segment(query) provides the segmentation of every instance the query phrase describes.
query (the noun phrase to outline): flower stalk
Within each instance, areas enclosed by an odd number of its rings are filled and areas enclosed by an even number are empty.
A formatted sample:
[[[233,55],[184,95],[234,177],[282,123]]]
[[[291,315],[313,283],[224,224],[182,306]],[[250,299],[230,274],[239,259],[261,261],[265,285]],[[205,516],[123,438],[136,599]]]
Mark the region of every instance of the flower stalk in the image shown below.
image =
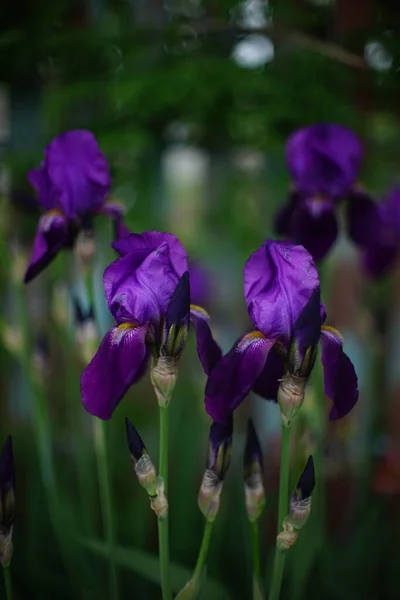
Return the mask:
[[[5,566],[4,568],[3,566],[3,573],[5,586],[6,594],[6,600],[13,600],[13,592],[12,581],[10,572],[10,568],[9,566]]]
[[[162,595],[163,600],[171,600],[172,596],[169,568],[169,525],[168,510],[162,512],[158,517],[159,556],[161,577]],[[160,425],[159,475],[163,479],[165,492],[167,494],[168,470],[168,410],[167,406],[159,405]]]
[[[290,451],[290,446],[291,426],[286,426],[283,422],[282,429],[281,456],[280,467],[279,499],[278,510],[278,537],[281,534],[284,521],[287,514],[288,507],[289,485]],[[279,600],[282,581],[285,563],[286,553],[280,547],[279,542],[277,538],[277,543],[275,553],[274,569],[270,591],[269,600]]]

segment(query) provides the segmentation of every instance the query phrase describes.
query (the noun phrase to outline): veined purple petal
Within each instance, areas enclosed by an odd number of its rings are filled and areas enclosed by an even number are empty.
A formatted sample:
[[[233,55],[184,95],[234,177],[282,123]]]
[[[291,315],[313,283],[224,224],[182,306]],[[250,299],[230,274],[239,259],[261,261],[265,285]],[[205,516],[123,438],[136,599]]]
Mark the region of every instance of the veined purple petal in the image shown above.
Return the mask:
[[[137,381],[143,374],[147,363],[147,351],[145,343],[146,326],[136,327],[131,324],[127,323],[111,329],[103,339],[96,354],[83,373],[81,379],[81,392],[83,405],[89,413],[104,420],[108,420],[131,385]]]
[[[305,248],[285,242],[267,240],[249,259],[244,268],[244,286],[245,298],[250,316],[255,326],[267,337],[271,339],[281,338],[288,344],[295,323],[304,307],[319,284],[318,274],[311,256]]]
[[[237,341],[229,353],[222,357],[212,370],[208,378],[205,391],[205,404],[207,413],[217,422],[224,423],[245,398],[252,388],[257,378],[260,374],[265,364],[269,352],[275,340],[266,339],[260,332],[256,331],[244,336]]]
[[[122,256],[126,255],[132,252],[146,249],[148,254],[163,244],[167,244],[169,250],[169,254],[172,265],[178,277],[181,277],[188,268],[186,251],[178,239],[173,234],[154,231],[147,231],[141,234],[132,233],[128,236],[113,243],[112,247]]]
[[[110,189],[111,179],[107,160],[101,151],[93,134],[85,130],[75,130],[66,132],[56,137],[46,148],[44,165],[51,185],[49,194],[46,192],[46,202],[51,202],[51,206],[59,208],[70,219],[80,216],[88,212],[97,212],[104,203]]]
[[[315,261],[317,262],[323,259],[333,246],[338,236],[338,225],[337,220],[332,203],[314,198],[306,200],[298,206],[294,213],[291,223],[290,231],[288,236],[294,243],[303,245],[310,253]]]
[[[286,149],[287,166],[298,189],[310,196],[321,194],[331,198],[339,198],[347,194],[357,177],[363,154],[361,143],[357,137],[351,130],[336,124],[322,123],[299,129],[290,136],[287,142]]]
[[[325,395],[333,402],[333,406],[330,415],[330,420],[337,420],[348,414],[357,402],[359,394],[357,376],[353,364],[343,350],[343,339],[340,333],[335,329],[331,327],[323,326],[321,333],[321,342],[322,352],[321,357],[324,373],[324,385]]]
[[[222,356],[222,350],[214,339],[208,323],[210,317],[206,311],[200,307],[195,305],[191,305],[190,316],[192,322],[194,326],[196,338],[198,356],[206,375],[209,375]]]
[[[23,281],[27,283],[43,271],[46,266],[52,261],[68,239],[69,235],[69,228],[67,219],[57,211],[50,211],[40,218],[35,238],[30,262]]]
[[[117,322],[133,321],[141,324],[148,322],[158,323],[161,315],[165,313],[166,309],[178,283],[178,277],[172,266],[167,243],[163,242],[158,248],[143,258],[147,251],[139,248],[114,262],[106,270],[103,278],[106,297],[110,310]]]

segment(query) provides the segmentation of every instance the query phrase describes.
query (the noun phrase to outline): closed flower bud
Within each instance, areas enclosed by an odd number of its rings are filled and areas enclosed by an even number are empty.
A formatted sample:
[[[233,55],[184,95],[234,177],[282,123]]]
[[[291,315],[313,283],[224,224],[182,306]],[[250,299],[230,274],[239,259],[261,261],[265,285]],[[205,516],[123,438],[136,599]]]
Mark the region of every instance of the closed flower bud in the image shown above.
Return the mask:
[[[74,301],[75,323],[75,333],[76,341],[81,353],[83,360],[87,364],[91,361],[97,349],[99,342],[99,336],[97,327],[94,316],[94,311],[92,306],[85,310],[76,298]]]
[[[305,524],[311,511],[312,497],[312,493],[315,486],[315,474],[313,458],[314,457],[310,456],[302,473],[298,481],[295,492],[292,496],[290,504],[290,512],[286,520],[292,526],[296,529],[301,529]]]
[[[162,356],[157,359],[150,372],[152,384],[156,394],[159,405],[165,407],[169,404],[177,380],[178,370],[178,364],[176,359],[171,357],[162,357]]]
[[[13,546],[12,543],[12,534],[15,515],[15,485],[13,456],[12,439],[10,435],[5,443],[0,456],[0,563],[2,567],[8,566],[11,562]]]
[[[282,420],[285,426],[289,426],[297,414],[304,401],[306,384],[308,379],[287,373],[286,374],[281,381],[278,390],[278,395],[277,399],[281,412]]]
[[[260,516],[265,506],[265,494],[263,482],[263,472],[262,451],[253,422],[250,418],[248,423],[246,443],[244,457],[244,482],[246,506],[249,519],[252,522],[256,521]]]
[[[286,551],[290,549],[294,545],[298,538],[298,534],[292,527],[285,526],[282,532],[279,533],[277,537],[277,547],[279,551]]]
[[[189,272],[186,270],[180,279],[168,305],[166,313],[163,336],[160,349],[160,357],[170,357],[178,360],[182,354],[189,330],[190,316],[190,293]]]
[[[165,488],[163,479],[161,477],[157,477],[153,496],[149,491],[150,500],[150,504],[152,509],[155,513],[157,517],[162,519],[167,517],[168,511],[168,502],[165,493]]]
[[[212,521],[215,519],[219,508],[220,496],[222,489],[224,479],[230,464],[231,455],[233,424],[233,420],[231,416],[225,424],[213,423],[210,429],[208,455],[207,453],[206,469],[203,478],[198,497],[198,501],[199,507],[207,520]]]
[[[134,469],[139,482],[146,490],[150,496],[155,496],[157,493],[157,486],[158,484],[156,470],[153,464],[145,446],[139,434],[134,426],[127,417],[125,420],[126,426],[126,431],[129,450]]]

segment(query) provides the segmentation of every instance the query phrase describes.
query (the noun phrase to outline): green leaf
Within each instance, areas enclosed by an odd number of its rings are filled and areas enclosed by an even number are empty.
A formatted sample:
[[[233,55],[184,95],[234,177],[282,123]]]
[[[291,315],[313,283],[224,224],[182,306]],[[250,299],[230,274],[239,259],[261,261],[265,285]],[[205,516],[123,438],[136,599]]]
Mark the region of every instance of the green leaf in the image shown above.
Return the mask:
[[[139,574],[150,581],[154,583],[160,584],[159,558],[145,551],[134,548],[125,548],[118,546],[114,549],[114,557],[115,563]],[[178,591],[182,589],[192,576],[192,571],[180,565],[170,563],[171,582],[173,590]],[[218,583],[212,580],[209,580],[204,583],[203,596],[209,600],[230,600],[230,596],[224,588]],[[109,551],[106,543],[100,541],[87,538],[81,538],[80,543],[87,549],[106,558],[108,557]]]

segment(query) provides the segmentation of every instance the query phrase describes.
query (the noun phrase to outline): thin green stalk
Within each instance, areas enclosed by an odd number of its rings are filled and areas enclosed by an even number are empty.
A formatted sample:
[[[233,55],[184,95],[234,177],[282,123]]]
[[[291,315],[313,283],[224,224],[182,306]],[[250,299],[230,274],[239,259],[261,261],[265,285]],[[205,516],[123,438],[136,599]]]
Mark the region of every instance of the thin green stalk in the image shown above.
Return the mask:
[[[109,554],[109,596],[110,600],[118,600],[119,596],[118,585],[118,577],[114,554],[116,540],[115,535],[115,528],[109,472],[108,455],[106,437],[105,422],[98,418],[94,418],[94,434],[100,492],[101,502],[102,517],[105,530],[105,536]]]
[[[261,582],[261,565],[260,554],[259,531],[259,527],[258,520],[256,520],[251,523],[251,532],[252,552],[253,574],[253,595],[255,599],[257,596],[256,585],[260,586]]]
[[[13,592],[11,576],[10,572],[10,568],[8,565],[7,567],[3,567],[3,572],[5,585],[6,595],[6,600],[12,600],[13,598]]]
[[[198,579],[201,575],[207,560],[208,551],[210,543],[211,537],[212,532],[213,522],[207,520],[205,526],[202,540],[196,564],[192,580]]]
[[[169,568],[169,520],[167,515],[163,517],[158,517],[159,554],[161,578],[162,596],[163,600],[171,600],[172,596]],[[160,443],[159,466],[159,474],[162,478],[164,482],[166,496],[167,495],[168,475],[168,408],[165,406],[159,406],[160,422]]]
[[[288,511],[289,489],[290,448],[290,441],[291,427],[282,425],[282,432],[280,472],[279,497],[278,524],[277,531],[278,535],[282,530],[282,525]],[[275,557],[274,568],[269,598],[269,600],[279,600],[286,556],[286,552],[279,550],[277,545],[275,552]]]

